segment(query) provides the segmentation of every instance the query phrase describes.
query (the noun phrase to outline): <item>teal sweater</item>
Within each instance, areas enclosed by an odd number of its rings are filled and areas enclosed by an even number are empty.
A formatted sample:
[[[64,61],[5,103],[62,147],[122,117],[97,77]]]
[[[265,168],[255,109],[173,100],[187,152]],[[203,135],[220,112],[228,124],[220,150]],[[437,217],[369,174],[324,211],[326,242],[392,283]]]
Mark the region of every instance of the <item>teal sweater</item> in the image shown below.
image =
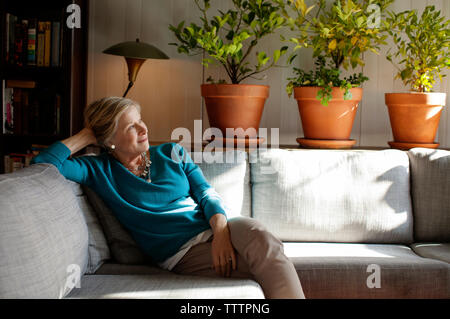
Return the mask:
[[[63,143],[58,141],[35,157],[31,163],[49,163],[55,165],[64,177],[78,183],[87,185],[97,193],[109,207],[123,226],[127,229],[143,251],[147,255],[155,262],[161,262],[176,253],[183,244],[196,235],[210,227],[209,220],[216,212],[226,216],[224,203],[218,194],[206,180],[200,168],[196,165],[183,147],[175,143],[166,143],[156,146],[150,146],[151,171],[151,183],[134,175],[112,156],[106,153],[102,153],[97,156],[82,156],[68,159],[72,152]]]

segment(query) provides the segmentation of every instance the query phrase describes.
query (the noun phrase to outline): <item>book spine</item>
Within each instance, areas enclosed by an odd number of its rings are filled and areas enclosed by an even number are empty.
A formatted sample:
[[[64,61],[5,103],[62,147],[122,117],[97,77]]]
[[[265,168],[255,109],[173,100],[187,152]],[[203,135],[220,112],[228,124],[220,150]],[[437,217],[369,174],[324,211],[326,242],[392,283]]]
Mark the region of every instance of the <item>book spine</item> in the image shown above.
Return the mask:
[[[51,22],[47,21],[46,23],[45,21],[45,42],[44,61],[44,65],[45,67],[49,67],[50,66],[51,50]]]
[[[5,81],[3,78],[2,83],[2,121],[1,120],[2,128],[2,134],[5,134],[6,132],[5,124],[6,122],[6,94],[5,85]]]
[[[45,37],[45,23],[41,21],[38,22],[37,39],[37,67],[44,66],[44,57]]]
[[[9,64],[14,64],[14,57],[15,37],[15,28],[17,17],[11,14],[9,16],[9,35],[8,37],[9,41],[8,45],[9,49],[9,55],[8,60]]]
[[[60,22],[56,21],[52,22],[52,46],[51,65],[54,67],[58,67],[60,64],[60,60],[59,62],[60,56]]]
[[[4,123],[3,127],[5,135],[6,134],[12,134],[13,132],[13,124],[14,126],[13,119],[13,89],[11,88],[5,88],[4,92],[5,96],[5,104]]]
[[[14,134],[18,135],[22,133],[22,89],[14,89],[13,98],[14,113],[13,116],[14,130]]]
[[[26,167],[30,166],[32,158],[33,158],[32,154],[27,154],[24,159],[25,160],[24,165],[24,167]]]
[[[35,156],[29,151],[26,152],[28,153],[12,153],[8,154],[9,157],[13,159],[16,159],[18,163],[20,161],[23,165],[23,167],[27,167],[30,165],[31,159]]]
[[[6,13],[5,21],[6,31],[5,47],[6,54],[5,59],[7,64],[9,61],[9,49],[10,51],[9,44],[9,36],[10,18],[10,14],[8,13]]]
[[[11,156],[12,166],[12,172],[14,172],[18,170],[23,168],[24,167],[24,163],[22,159],[22,157],[15,157]]]
[[[21,22],[22,45],[22,53],[20,57],[22,66],[27,65],[28,61],[28,29],[29,21],[26,19],[22,19]]]
[[[4,155],[4,171],[5,175],[7,173],[11,173],[11,160],[9,155]]]
[[[6,87],[13,88],[35,88],[36,86],[36,82],[32,80],[15,80],[9,79],[7,80],[6,81]]]
[[[35,94],[33,94],[33,98],[31,99],[30,100],[30,117],[29,121],[30,125],[29,131],[30,130],[29,134],[35,134],[39,132],[39,121],[38,123],[39,117],[39,105],[37,101],[37,98]]]
[[[62,66],[63,62],[63,42],[64,34],[63,30],[64,22],[62,23],[60,23],[60,28],[59,35],[60,33],[59,50],[59,66]]]
[[[2,134],[6,134],[6,95],[5,85],[5,81],[3,78],[2,83],[2,119],[1,123],[2,127]]]
[[[29,94],[28,90],[23,90],[22,93],[22,133],[25,135],[29,133]]]
[[[23,49],[24,37],[23,32],[22,21],[19,19],[17,19],[15,25],[15,31],[14,40],[15,38],[14,45],[13,64],[20,66],[23,66],[23,61],[22,59],[23,53],[24,47]]]
[[[31,19],[29,24],[28,33],[28,56],[27,61],[29,66],[35,66],[36,64],[36,19]]]

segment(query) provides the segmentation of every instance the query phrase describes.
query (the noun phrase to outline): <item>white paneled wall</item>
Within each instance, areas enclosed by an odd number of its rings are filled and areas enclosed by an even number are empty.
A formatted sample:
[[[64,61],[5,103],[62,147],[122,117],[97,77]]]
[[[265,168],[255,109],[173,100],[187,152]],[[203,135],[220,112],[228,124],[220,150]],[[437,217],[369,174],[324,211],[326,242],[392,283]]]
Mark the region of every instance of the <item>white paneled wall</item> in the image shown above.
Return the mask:
[[[128,92],[128,97],[141,103],[143,118],[149,128],[151,141],[169,141],[173,130],[178,127],[186,127],[194,137],[194,120],[202,119],[203,131],[210,126],[200,93],[200,85],[210,75],[216,78],[225,78],[224,70],[217,67],[203,68],[201,64],[201,56],[189,56],[177,54],[176,47],[168,45],[176,40],[168,28],[169,24],[177,25],[181,20],[199,22],[198,12],[193,0],[91,0],[89,10],[89,41],[87,97],[88,103],[105,96],[122,96],[128,84],[125,58],[103,54],[104,49],[119,42],[140,40],[154,45],[166,53],[171,60],[147,60],[141,69],[134,87]],[[357,140],[357,146],[370,147],[387,147],[387,141],[392,140],[389,118],[384,101],[384,93],[407,91],[400,80],[394,80],[395,69],[385,58],[383,54],[388,48],[384,48],[382,54],[365,53],[366,66],[355,71],[362,72],[371,79],[364,84],[364,96],[353,127],[351,138]],[[303,136],[300,119],[296,102],[285,93],[286,78],[292,75],[290,68],[279,67],[269,70],[263,80],[250,79],[244,82],[250,84],[265,84],[270,86],[270,96],[266,103],[260,127],[267,128],[270,143],[271,128],[279,128],[279,145],[296,145],[296,138]],[[450,17],[450,0],[396,0],[392,8],[397,11],[414,8],[421,10],[427,5],[434,5]],[[446,106],[443,112],[437,138],[442,148],[450,148],[450,116]],[[311,68],[313,64],[310,50],[302,50],[295,63],[299,67]],[[260,43],[260,50],[272,50],[280,47],[279,36],[271,36]],[[211,14],[217,9],[226,10],[227,1],[212,0]],[[450,81],[445,77],[443,83],[437,86],[435,90],[450,94]],[[447,94],[447,106],[450,106],[450,96]]]

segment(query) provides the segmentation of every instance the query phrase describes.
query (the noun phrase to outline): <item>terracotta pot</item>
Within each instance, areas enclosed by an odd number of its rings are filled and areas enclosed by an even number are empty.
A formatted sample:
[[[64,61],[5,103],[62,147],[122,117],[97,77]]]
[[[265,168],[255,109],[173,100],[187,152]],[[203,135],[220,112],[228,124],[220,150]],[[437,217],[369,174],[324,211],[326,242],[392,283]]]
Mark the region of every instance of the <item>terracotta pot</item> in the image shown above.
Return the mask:
[[[327,106],[322,105],[317,98],[317,92],[321,89],[318,87],[296,87],[294,90],[294,96],[297,101],[304,134],[307,139],[340,140],[348,140],[350,137],[358,105],[362,98],[363,88],[355,88],[351,89],[352,96],[352,100],[344,100],[344,90],[337,88],[333,88],[332,97]]]
[[[425,144],[433,144],[436,136],[442,110],[446,100],[446,93],[424,93],[412,92],[410,93],[385,93],[385,101],[388,108],[393,137],[395,142]]]
[[[215,127],[221,130],[224,138],[226,135],[226,128],[234,128],[232,129],[242,128],[244,131],[250,128],[254,128],[256,133],[247,132],[249,138],[257,138],[257,132],[259,128],[261,118],[266,100],[269,95],[269,86],[263,85],[229,84],[201,84],[201,93],[204,98],[206,106],[209,122],[211,127]],[[241,132],[237,131],[236,137],[241,138],[246,138],[245,132]]]

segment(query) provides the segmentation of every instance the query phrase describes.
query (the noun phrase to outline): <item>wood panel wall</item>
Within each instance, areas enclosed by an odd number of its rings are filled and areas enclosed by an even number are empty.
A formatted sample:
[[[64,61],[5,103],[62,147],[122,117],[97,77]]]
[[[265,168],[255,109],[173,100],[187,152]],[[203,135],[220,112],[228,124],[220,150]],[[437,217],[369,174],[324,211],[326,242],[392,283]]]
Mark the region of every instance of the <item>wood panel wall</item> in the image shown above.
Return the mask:
[[[201,64],[201,56],[189,56],[177,54],[176,47],[168,45],[176,40],[168,28],[169,24],[177,25],[181,20],[199,22],[198,13],[193,0],[92,0],[90,4],[88,50],[87,104],[103,96],[122,96],[128,84],[125,58],[103,54],[104,49],[119,42],[139,40],[155,45],[169,56],[171,60],[147,60],[142,67],[135,84],[127,95],[141,104],[143,118],[149,128],[150,140],[156,142],[171,141],[173,129],[180,127],[188,128],[194,139],[194,120],[202,120],[202,133],[209,125],[206,110],[200,95],[200,85],[210,75],[217,77],[224,76],[223,71],[217,67],[204,68]],[[384,103],[384,93],[408,91],[399,80],[394,80],[395,69],[385,58],[383,52],[379,55],[367,52],[364,57],[365,66],[355,72],[363,71],[371,80],[364,84],[364,96],[359,108],[350,138],[357,140],[357,147],[388,147],[387,142],[393,139],[387,109]],[[285,92],[286,79],[291,75],[291,68],[279,67],[268,71],[262,80],[250,79],[244,82],[250,84],[265,84],[270,86],[270,96],[266,103],[260,127],[267,129],[269,145],[272,130],[278,130],[280,145],[296,145],[296,138],[303,136],[297,105],[293,98],[289,98]],[[450,0],[396,0],[393,10],[403,10],[415,8],[421,10],[427,5],[434,5],[449,17],[450,13]],[[441,148],[450,148],[450,117],[446,106],[443,112],[436,140],[441,144]],[[313,63],[310,50],[302,50],[296,62],[297,67],[311,67]],[[263,40],[259,48],[270,50],[279,47],[279,36],[275,35]],[[450,106],[450,83],[447,77],[434,90],[447,93],[447,106]],[[219,8],[225,10],[227,2],[217,0],[212,2],[211,13]],[[201,133],[196,131],[196,136],[200,137]]]

